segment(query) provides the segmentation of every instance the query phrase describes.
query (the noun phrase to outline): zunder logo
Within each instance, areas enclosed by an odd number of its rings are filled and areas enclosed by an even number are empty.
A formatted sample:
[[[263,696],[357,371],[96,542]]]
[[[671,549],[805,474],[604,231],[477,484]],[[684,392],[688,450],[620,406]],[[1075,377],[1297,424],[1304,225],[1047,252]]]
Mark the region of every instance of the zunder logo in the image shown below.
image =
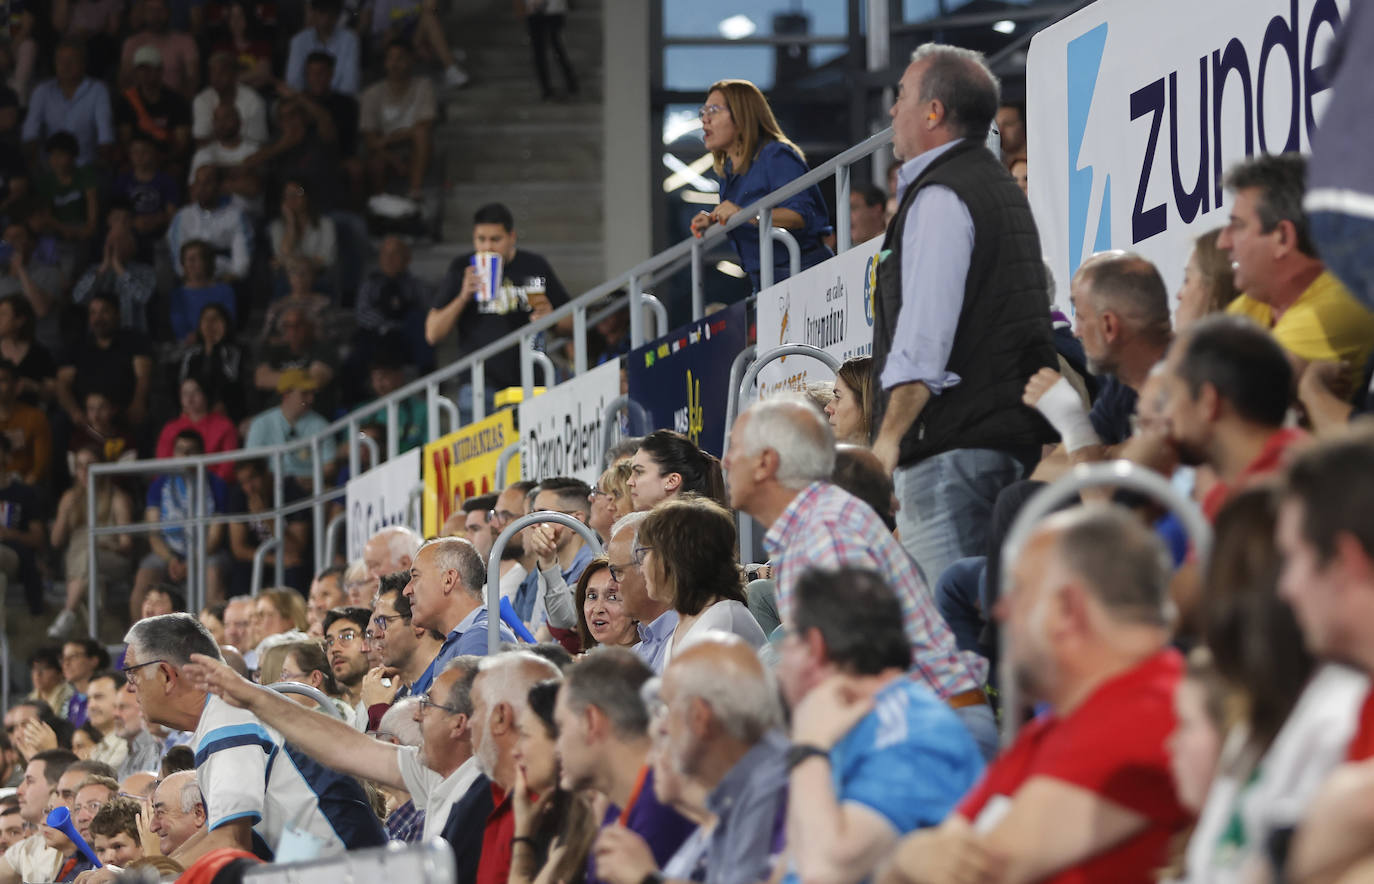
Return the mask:
[[[1068,144],[1069,273],[1074,273],[1086,255],[1111,248],[1111,175],[1104,173],[1100,187],[1096,186],[1093,165],[1080,163],[1108,33],[1108,23],[1103,23],[1066,44],[1067,74],[1066,81]],[[1086,248],[1090,216],[1096,192],[1101,194],[1095,233],[1090,252]]]

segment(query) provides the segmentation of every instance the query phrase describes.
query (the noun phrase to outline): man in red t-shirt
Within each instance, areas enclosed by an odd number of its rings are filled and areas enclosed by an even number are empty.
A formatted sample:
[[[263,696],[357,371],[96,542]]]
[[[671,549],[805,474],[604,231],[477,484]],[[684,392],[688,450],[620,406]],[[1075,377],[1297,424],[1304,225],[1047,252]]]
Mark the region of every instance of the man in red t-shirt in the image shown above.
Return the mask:
[[[1147,883],[1165,862],[1169,840],[1189,822],[1172,785],[1165,742],[1174,727],[1173,692],[1182,670],[1180,656],[1166,645],[1170,634],[1164,613],[1169,575],[1166,552],[1157,536],[1124,509],[1102,505],[1074,509],[1045,520],[1016,560],[1010,590],[996,610],[1010,638],[1010,658],[1019,688],[1050,708],[1028,725],[941,827],[916,833],[901,842],[886,882],[942,882],[974,868],[999,881]]]
[[[1278,592],[1292,606],[1309,651],[1319,658],[1347,664],[1374,676],[1374,435],[1367,431],[1315,445],[1294,459],[1284,488],[1275,537],[1283,560]],[[1350,762],[1332,773],[1314,798],[1292,848],[1288,879],[1305,882],[1319,869],[1323,880],[1344,880],[1342,872],[1371,857],[1370,844],[1374,842],[1374,821],[1367,810],[1374,801],[1374,692],[1364,703],[1346,756]]]

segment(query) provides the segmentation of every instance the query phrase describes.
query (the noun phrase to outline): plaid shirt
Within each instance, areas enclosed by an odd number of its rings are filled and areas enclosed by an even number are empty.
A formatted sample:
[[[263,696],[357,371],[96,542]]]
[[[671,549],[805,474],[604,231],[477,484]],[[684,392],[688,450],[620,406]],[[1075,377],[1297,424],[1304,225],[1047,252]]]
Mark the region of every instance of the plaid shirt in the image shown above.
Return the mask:
[[[905,630],[913,649],[912,677],[926,683],[942,700],[981,686],[987,678],[987,661],[975,653],[958,651],[953,634],[935,606],[933,596],[911,559],[869,506],[835,485],[816,481],[800,492],[768,531],[763,541],[776,572],[777,608],[784,624],[792,618],[792,593],[796,582],[805,571],[813,568],[834,569],[845,566],[871,569],[881,574],[901,602]]]
[[[388,816],[385,825],[389,841],[415,843],[422,841],[425,819],[425,811],[418,810],[410,798],[404,803],[396,807]]]

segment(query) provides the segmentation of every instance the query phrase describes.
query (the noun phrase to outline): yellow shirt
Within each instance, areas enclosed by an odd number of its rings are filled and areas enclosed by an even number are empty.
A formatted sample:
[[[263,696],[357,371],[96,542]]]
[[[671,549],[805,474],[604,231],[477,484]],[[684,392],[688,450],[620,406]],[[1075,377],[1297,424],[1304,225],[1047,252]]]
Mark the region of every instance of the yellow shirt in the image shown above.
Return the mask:
[[[1374,345],[1374,315],[1359,303],[1330,272],[1323,272],[1307,288],[1293,305],[1275,322],[1272,308],[1246,295],[1238,296],[1226,309],[1227,314],[1247,316],[1271,331],[1284,350],[1306,361],[1339,361],[1357,371],[1362,371]]]

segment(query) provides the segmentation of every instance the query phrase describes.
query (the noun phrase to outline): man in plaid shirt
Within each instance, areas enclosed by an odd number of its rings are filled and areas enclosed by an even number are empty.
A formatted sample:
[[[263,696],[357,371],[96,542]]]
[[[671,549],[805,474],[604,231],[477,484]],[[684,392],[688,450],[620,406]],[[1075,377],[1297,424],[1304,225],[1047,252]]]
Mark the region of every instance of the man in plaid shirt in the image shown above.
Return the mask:
[[[829,482],[835,459],[834,436],[824,417],[803,401],[775,397],[755,404],[735,421],[723,466],[727,473],[731,505],[769,526],[763,543],[771,555],[776,580],[778,613],[784,625],[791,621],[793,587],[803,572],[813,568],[834,570],[845,567],[872,569],[882,575],[901,601],[905,630],[913,651],[912,678],[922,682],[957,712],[988,759],[997,753],[996,723],[982,688],[987,676],[987,661],[974,653],[960,651],[916,565],[869,505]]]

